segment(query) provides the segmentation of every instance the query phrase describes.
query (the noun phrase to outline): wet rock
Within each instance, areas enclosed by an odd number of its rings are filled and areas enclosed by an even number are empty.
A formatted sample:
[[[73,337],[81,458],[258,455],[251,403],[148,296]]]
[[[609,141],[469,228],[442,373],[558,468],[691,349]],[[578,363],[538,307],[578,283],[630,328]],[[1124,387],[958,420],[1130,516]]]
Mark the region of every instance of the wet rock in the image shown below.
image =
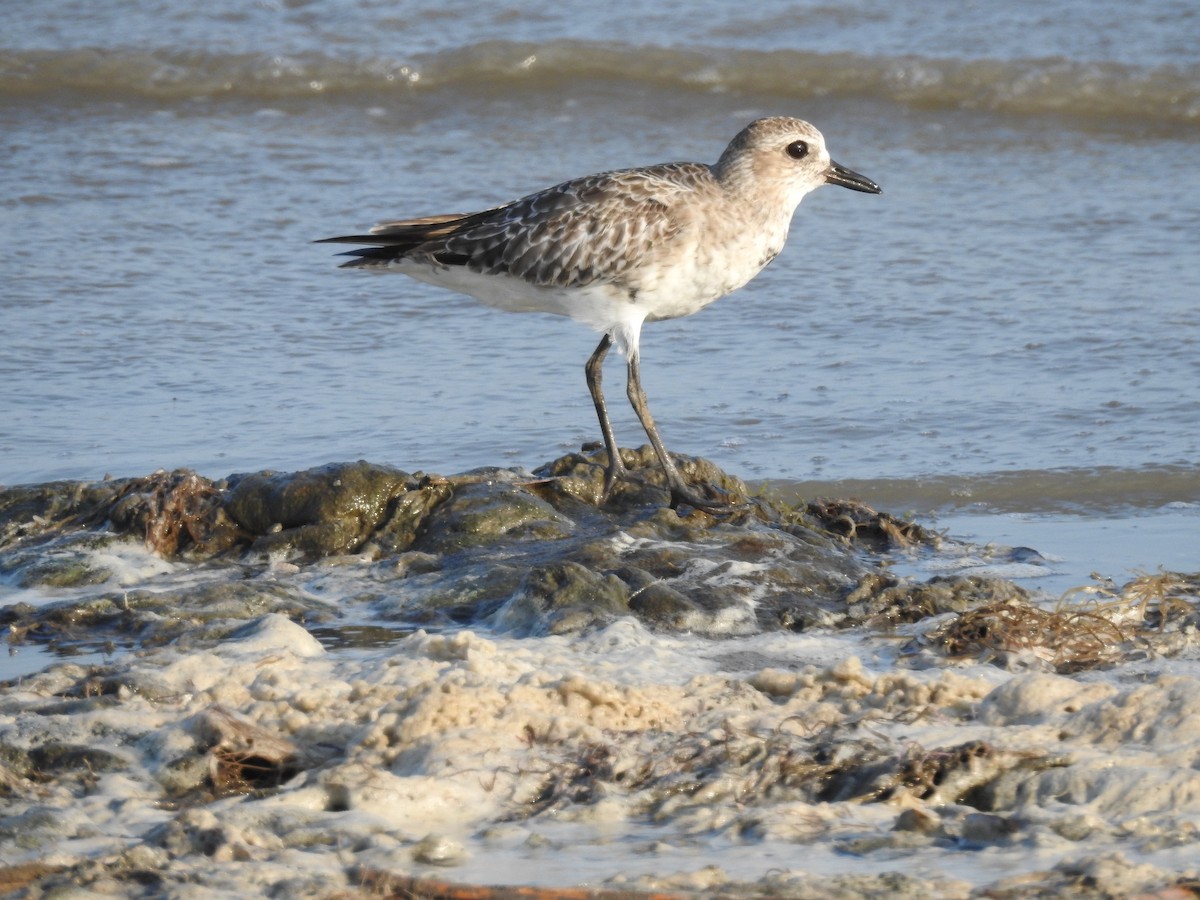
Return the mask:
[[[468,859],[468,853],[461,843],[447,836],[431,834],[422,839],[413,849],[413,857],[415,861],[425,864],[450,867],[462,864]]]
[[[924,809],[916,808],[909,808],[902,811],[897,817],[893,826],[893,830],[915,832],[928,835],[940,835],[945,832],[940,818]]]
[[[90,547],[78,548],[67,546],[31,549],[23,553],[11,554],[0,566],[0,574],[8,575],[13,583],[21,587],[67,588],[101,584],[109,580],[113,574],[112,568],[98,562]],[[93,546],[100,541],[89,541]]]
[[[696,606],[681,592],[662,582],[652,581],[638,588],[630,597],[628,604],[630,610],[646,623],[664,629],[685,627],[689,616],[696,611]]]
[[[128,761],[108,751],[98,748],[81,745],[54,743],[46,743],[29,749],[27,757],[33,772],[46,776],[52,776],[71,771],[85,771],[91,773],[118,771],[128,766]]]
[[[1010,771],[1027,767],[1033,761],[1041,759],[1040,755],[998,749],[981,741],[971,741],[955,747],[926,751],[918,747],[910,747],[899,756],[876,744],[862,744],[858,754],[839,761],[824,773],[819,798],[826,803],[857,798],[885,800],[900,796],[906,796],[923,801],[930,806],[960,803],[975,805],[981,802],[978,797],[986,787]]]
[[[373,534],[371,541],[361,549],[377,557],[382,557],[409,550],[419,534],[427,517],[432,510],[452,496],[453,488],[447,479],[425,476],[416,488],[408,490],[397,498],[389,516]],[[429,554],[422,554],[436,561],[436,556]],[[410,560],[419,554],[413,553]]]
[[[586,445],[583,452],[568,454],[535,470],[535,474],[544,480],[539,486],[549,498],[577,500],[591,506],[598,506],[603,493],[607,454],[595,445]],[[644,445],[636,450],[620,448],[621,458],[632,477],[623,480],[615,486],[609,503],[616,509],[660,505],[666,501],[668,493],[666,482],[658,457],[651,446]],[[744,503],[750,499],[744,482],[720,469],[708,460],[677,456],[675,460],[683,477],[688,483],[702,486],[715,495],[725,495],[732,503]]]
[[[0,839],[13,841],[18,847],[29,849],[39,847],[57,839],[62,827],[65,811],[41,805],[34,805],[17,814],[0,817]]]
[[[6,744],[0,744],[0,797],[11,796],[20,792],[23,786],[23,782],[31,775],[34,770],[33,764],[29,758],[28,751],[22,748]]]
[[[748,496],[744,483],[703,460],[678,457],[681,471],[699,490],[737,501],[725,514],[669,508],[661,469],[651,447],[621,451],[631,477],[620,484],[611,502],[599,507],[606,459],[602,449],[569,454],[538,469],[535,477],[508,469],[481,469],[455,476],[417,475],[363,461],[331,464],[295,473],[258,472],[213,482],[185,470],[97,484],[60,483],[0,492],[0,529],[12,539],[0,548],[0,570],[20,582],[48,589],[70,585],[79,595],[36,607],[0,609],[14,639],[95,648],[180,642],[183,647],[225,638],[241,622],[273,612],[336,632],[339,611],[303,587],[310,566],[373,566],[352,576],[361,587],[341,595],[343,604],[367,605],[399,628],[463,626],[489,620],[532,633],[580,631],[617,616],[634,615],[653,627],[716,635],[868,625],[887,627],[950,611],[961,612],[1024,593],[1007,581],[959,578],[912,584],[875,569],[856,544],[894,546],[935,539],[919,527],[856,503],[827,501],[795,507]],[[158,570],[165,584],[124,590],[105,589],[111,572],[105,545],[124,540],[133,534],[161,556],[178,558],[180,568]],[[208,570],[186,568],[213,559]]]
[[[1020,829],[1019,824],[1010,818],[993,814],[979,813],[969,813],[962,819],[960,837],[965,845],[977,847],[1010,843]]]
[[[530,570],[511,599],[496,615],[496,624],[501,628],[528,634],[573,632],[602,623],[628,611],[628,587],[613,575],[602,576],[577,563],[566,561],[537,566]]]
[[[412,476],[395,468],[359,461],[354,463],[338,463],[295,473],[260,472],[238,478],[230,491],[224,507],[230,518],[246,531],[258,536],[254,548],[267,552],[292,551],[311,556],[323,556],[353,552],[386,520],[395,500],[417,485]]]
[[[123,482],[81,482],[57,481],[41,484],[16,486],[0,489],[0,549],[5,549],[23,540],[59,531],[65,527],[78,526],[94,521],[98,513],[105,515]]]
[[[394,587],[385,593],[375,605],[376,611],[390,619],[398,619],[415,627],[433,627],[468,624],[492,614],[512,595],[526,575],[528,569],[484,552],[477,554],[461,554],[444,559],[445,564],[432,571],[411,574],[401,566],[389,582]]]
[[[210,857],[229,840],[217,816],[210,810],[202,808],[193,808],[184,810],[169,822],[152,829],[147,836],[152,845],[164,848],[172,857],[180,857],[195,853]]]
[[[187,549],[205,557],[225,552],[243,539],[244,535],[223,509],[224,490],[222,486],[189,470],[177,470],[170,473],[160,471],[146,477],[125,480],[107,509],[107,519],[118,531],[142,533],[148,548],[166,558],[172,558]]]
[[[77,531],[73,525],[60,525],[48,529],[35,537],[30,537],[0,551],[0,575],[7,581],[24,588],[68,588],[102,584],[113,577],[115,557],[127,539],[120,534],[95,528]]]
[[[636,608],[667,616],[672,623],[686,620],[689,630],[718,633],[742,633],[783,628],[801,630],[819,626],[835,626],[846,616],[842,597],[864,571],[863,562],[847,547],[812,533],[799,537],[749,514],[736,522],[720,522],[707,515],[680,516],[670,509],[659,509],[625,525],[620,540],[597,540],[570,555],[590,567],[621,572],[639,571],[631,587],[641,596]],[[660,588],[647,589],[646,575],[673,592],[669,595]]]
[[[987,603],[1028,602],[1029,592],[1008,580],[976,576],[937,576],[919,583],[883,572],[869,572],[846,597],[847,613],[854,621],[885,627],[914,622],[930,617],[952,612],[961,613]]]
[[[118,533],[138,533],[153,551],[169,557],[195,545],[203,555],[212,555],[229,548],[239,540],[236,527],[222,514],[223,487],[189,470],[159,471],[148,476],[96,482],[57,482],[0,490],[0,550],[46,538],[55,538],[76,529],[99,528],[107,523]]]
[[[924,834],[908,831],[894,831],[889,833],[884,833],[838,841],[833,844],[840,852],[857,856],[866,856],[874,854],[887,854],[908,855],[926,848],[933,842]],[[881,896],[896,896],[890,890]],[[853,894],[854,898],[863,895]]]
[[[444,554],[493,543],[499,540],[522,541],[554,540],[569,535],[574,529],[572,522],[546,501],[516,485],[495,481],[482,480],[456,487],[449,498],[429,512],[424,522],[423,534],[414,543],[415,550]]]
[[[293,618],[328,616],[326,606],[294,589],[277,583],[216,580],[197,584],[186,584],[167,590],[106,591],[96,595],[48,603],[41,606],[16,605],[0,609],[0,623],[6,624],[11,634],[20,634],[22,640],[64,648],[107,650],[134,643],[145,649],[173,642],[182,649],[224,638],[248,620],[276,612]]]
[[[1094,814],[1085,813],[1074,815],[1067,815],[1049,822],[1049,826],[1053,832],[1066,839],[1075,842],[1088,840],[1098,835],[1102,835],[1109,830],[1109,825],[1100,817]]]
[[[102,773],[119,772],[129,767],[126,758],[109,750],[86,744],[72,744],[47,740],[28,748],[0,743],[0,796],[13,796],[29,792],[31,785],[38,785],[69,775],[82,775],[89,780]],[[69,715],[80,710],[67,710],[51,713],[55,715]]]
[[[824,530],[841,536],[847,540],[859,542],[879,551],[923,545],[937,544],[938,536],[915,522],[900,519],[889,513],[876,511],[860,501],[823,498],[807,503],[803,511]]]
[[[1180,877],[1148,863],[1130,862],[1121,853],[1112,852],[1063,860],[1049,870],[1022,873],[998,880],[989,887],[988,895],[1000,898],[1055,897],[1138,897],[1177,900],[1194,896],[1196,880],[1194,871]]]

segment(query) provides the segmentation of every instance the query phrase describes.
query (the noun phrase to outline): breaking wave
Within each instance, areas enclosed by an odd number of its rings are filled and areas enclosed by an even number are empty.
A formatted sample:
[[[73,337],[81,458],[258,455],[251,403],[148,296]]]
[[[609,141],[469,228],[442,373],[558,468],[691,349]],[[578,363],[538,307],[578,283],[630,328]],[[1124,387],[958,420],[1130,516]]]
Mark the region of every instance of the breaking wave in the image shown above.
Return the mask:
[[[65,94],[125,101],[174,102],[197,98],[276,102],[326,96],[390,97],[418,91],[568,90],[599,81],[639,83],[662,91],[756,93],[801,99],[831,96],[858,96],[918,107],[995,111],[1019,116],[1056,113],[1085,118],[1119,118],[1180,124],[1200,121],[1200,65],[1153,67],[1074,61],[1060,58],[1016,60],[862,56],[858,54],[664,47],[563,40],[537,44],[494,41],[409,59],[308,54],[291,56],[152,50],[0,51],[0,103]]]

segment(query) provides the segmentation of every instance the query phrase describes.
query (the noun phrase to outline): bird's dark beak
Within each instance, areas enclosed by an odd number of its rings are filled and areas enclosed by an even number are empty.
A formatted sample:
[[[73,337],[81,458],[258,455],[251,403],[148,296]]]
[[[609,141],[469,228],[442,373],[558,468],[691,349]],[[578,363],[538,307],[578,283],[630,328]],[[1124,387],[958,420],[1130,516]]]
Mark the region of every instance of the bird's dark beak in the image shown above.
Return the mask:
[[[825,176],[826,183],[839,185],[856,191],[874,194],[881,194],[881,188],[871,180],[849,169],[831,161],[830,165],[826,171]]]

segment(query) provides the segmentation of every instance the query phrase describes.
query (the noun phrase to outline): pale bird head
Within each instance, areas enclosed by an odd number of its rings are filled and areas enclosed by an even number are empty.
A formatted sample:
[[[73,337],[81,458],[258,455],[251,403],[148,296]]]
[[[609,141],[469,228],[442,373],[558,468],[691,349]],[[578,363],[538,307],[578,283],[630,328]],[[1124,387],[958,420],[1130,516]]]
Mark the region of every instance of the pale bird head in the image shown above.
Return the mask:
[[[760,189],[755,193],[766,193],[762,187],[770,185],[769,192],[783,198],[789,209],[793,209],[807,193],[824,184],[835,184],[861,192],[879,194],[882,190],[873,181],[833,161],[828,153],[822,134],[808,122],[790,117],[769,117],[751,122],[732,140],[713,169],[721,183],[729,184],[752,180]]]

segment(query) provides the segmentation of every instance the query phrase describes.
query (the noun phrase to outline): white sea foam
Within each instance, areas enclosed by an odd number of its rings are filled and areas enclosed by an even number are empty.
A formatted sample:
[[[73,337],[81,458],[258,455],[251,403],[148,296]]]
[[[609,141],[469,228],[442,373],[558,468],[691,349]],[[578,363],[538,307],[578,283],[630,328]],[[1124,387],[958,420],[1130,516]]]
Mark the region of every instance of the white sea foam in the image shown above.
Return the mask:
[[[968,867],[960,850],[936,842],[909,847],[903,854],[864,851],[853,858],[859,874],[890,871],[981,884],[1053,864],[1054,859],[1155,846],[1161,831],[1200,815],[1200,784],[1189,755],[1200,719],[1200,667],[1177,665],[1178,673],[1135,685],[1043,675],[1006,676],[994,667],[905,673],[858,639],[769,635],[712,643],[679,636],[658,637],[625,620],[581,639],[518,640],[472,634],[415,634],[383,652],[352,659],[313,652],[303,628],[270,617],[217,649],[178,657],[161,650],[128,667],[154,673],[164,690],[159,701],[132,694],[54,727],[55,737],[112,749],[131,763],[123,772],[100,777],[83,803],[70,803],[59,785],[41,803],[59,803],[62,811],[30,831],[30,848],[7,857],[71,862],[123,852],[130,839],[158,830],[181,848],[172,871],[215,890],[234,890],[296,877],[342,880],[347,862],[397,871],[430,871],[420,860],[438,858],[445,876],[465,881],[573,884],[581,880],[689,873],[684,879],[760,879],[770,870],[828,878],[849,870],[837,843],[888,834],[903,803],[816,803],[788,790],[759,796],[741,768],[691,773],[701,786],[666,799],[632,775],[646,766],[668,779],[677,749],[718,739],[754,745],[860,723],[895,749],[916,744],[932,749],[983,740],[995,748],[980,764],[1019,768],[1022,755],[1063,759],[1032,779],[1033,791],[1006,800],[1026,837],[1039,845],[994,843]],[[320,734],[327,756],[262,800],[234,797],[175,813],[159,805],[160,779],[197,751],[196,721],[211,709],[236,707],[249,725],[298,743]],[[612,771],[600,797],[561,804],[553,816],[517,817],[578,754],[598,753],[592,764]],[[184,835],[204,832],[213,844],[212,856],[189,854]],[[23,701],[9,694],[0,723],[9,735]],[[328,855],[305,853],[314,842],[356,849]],[[1090,835],[1085,847],[1055,836],[1081,827]],[[24,731],[35,742],[51,723],[37,716]],[[759,662],[739,675],[727,668],[734,657]],[[701,873],[716,852],[722,874]],[[1147,851],[1146,859],[1169,866],[1170,856]],[[558,848],[549,856],[533,849],[545,841]],[[752,818],[755,839],[737,838]],[[859,656],[813,664],[826,654]],[[9,813],[31,815],[20,800]]]

